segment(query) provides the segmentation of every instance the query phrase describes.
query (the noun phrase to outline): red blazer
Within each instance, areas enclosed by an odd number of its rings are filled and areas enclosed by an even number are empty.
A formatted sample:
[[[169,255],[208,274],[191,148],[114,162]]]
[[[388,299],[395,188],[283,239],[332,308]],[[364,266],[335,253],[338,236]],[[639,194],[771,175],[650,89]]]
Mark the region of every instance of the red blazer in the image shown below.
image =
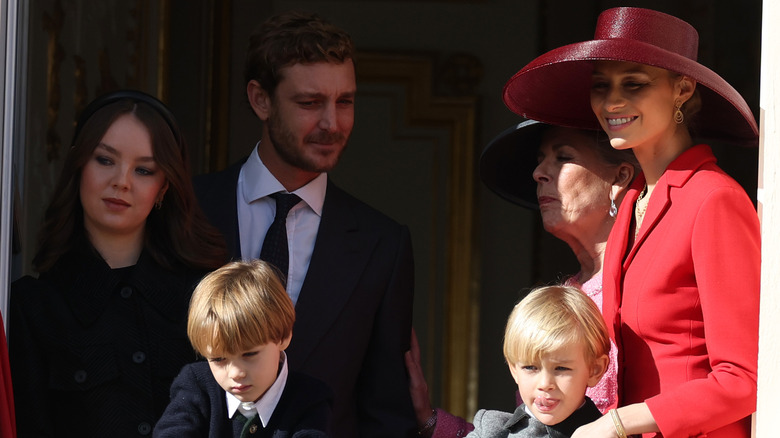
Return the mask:
[[[652,193],[642,228],[634,248],[628,246],[634,204],[645,182],[643,174],[637,178],[622,203],[606,248],[603,289],[603,313],[619,351],[619,405],[646,402],[665,438],[696,436],[707,434],[708,438],[746,438],[750,436],[750,414],[755,411],[756,398],[760,265],[760,230],[756,211],[741,186],[718,167],[709,146],[698,145],[684,152],[668,166]]]

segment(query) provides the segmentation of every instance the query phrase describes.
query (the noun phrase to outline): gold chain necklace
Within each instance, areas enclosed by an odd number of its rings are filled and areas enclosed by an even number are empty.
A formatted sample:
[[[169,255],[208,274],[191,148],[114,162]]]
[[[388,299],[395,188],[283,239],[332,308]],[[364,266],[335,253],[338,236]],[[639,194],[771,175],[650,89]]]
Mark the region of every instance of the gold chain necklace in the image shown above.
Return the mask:
[[[635,219],[636,221],[635,236],[638,235],[639,230],[643,221],[649,202],[649,196],[646,196],[648,191],[647,185],[645,185],[637,200],[635,204]]]

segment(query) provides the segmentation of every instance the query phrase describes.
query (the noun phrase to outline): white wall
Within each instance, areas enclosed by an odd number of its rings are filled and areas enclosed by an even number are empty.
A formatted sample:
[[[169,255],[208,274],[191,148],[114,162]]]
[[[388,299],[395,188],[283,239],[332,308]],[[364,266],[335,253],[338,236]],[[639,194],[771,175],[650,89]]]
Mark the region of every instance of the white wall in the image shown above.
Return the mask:
[[[777,108],[780,103],[780,52],[776,49],[780,39],[780,30],[776,24],[780,21],[780,4],[775,0],[764,0],[763,11],[760,105],[760,123],[761,135],[759,173],[759,214],[762,230],[762,282],[759,339],[758,396],[757,413],[755,419],[754,436],[764,438],[776,437],[780,428],[780,396],[780,377],[777,372],[780,365],[780,321],[777,317],[780,306],[780,272],[777,268],[780,257],[780,181],[780,113]]]

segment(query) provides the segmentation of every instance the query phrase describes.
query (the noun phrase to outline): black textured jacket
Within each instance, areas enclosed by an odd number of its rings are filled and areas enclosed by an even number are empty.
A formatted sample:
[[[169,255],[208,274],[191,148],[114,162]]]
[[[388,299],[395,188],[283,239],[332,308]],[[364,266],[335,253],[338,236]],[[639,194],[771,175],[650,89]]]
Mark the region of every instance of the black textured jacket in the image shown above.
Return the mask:
[[[197,359],[186,335],[187,310],[192,289],[204,273],[183,269],[173,272],[160,268],[145,251],[133,267],[112,270],[89,243],[84,243],[61,258],[55,267],[38,278],[24,277],[12,283],[9,332],[9,345],[19,437],[63,436],[98,437],[129,437],[150,436],[153,426],[168,405],[170,385],[182,366]]]

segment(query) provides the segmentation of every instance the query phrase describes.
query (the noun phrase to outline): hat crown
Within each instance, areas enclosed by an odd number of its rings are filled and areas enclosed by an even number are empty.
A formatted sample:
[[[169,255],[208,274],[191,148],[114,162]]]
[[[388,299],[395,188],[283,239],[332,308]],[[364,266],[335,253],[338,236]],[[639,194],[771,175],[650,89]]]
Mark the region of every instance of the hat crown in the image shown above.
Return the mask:
[[[626,7],[607,9],[599,15],[594,38],[595,40],[618,39],[628,39],[646,43],[697,61],[698,43],[698,33],[690,24],[673,16],[649,9]]]

